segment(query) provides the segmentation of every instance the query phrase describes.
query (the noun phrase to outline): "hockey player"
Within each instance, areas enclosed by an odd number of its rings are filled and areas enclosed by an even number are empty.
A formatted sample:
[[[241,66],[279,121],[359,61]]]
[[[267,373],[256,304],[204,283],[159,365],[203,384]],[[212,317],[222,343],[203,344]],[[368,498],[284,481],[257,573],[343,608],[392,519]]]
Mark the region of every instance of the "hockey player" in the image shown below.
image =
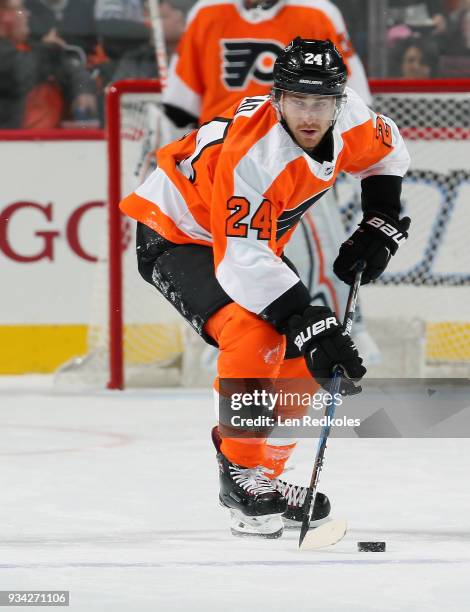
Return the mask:
[[[186,28],[170,66],[168,86],[163,95],[166,114],[179,127],[206,122],[219,114],[232,104],[247,96],[268,94],[272,86],[272,72],[275,59],[290,40],[297,36],[315,39],[331,39],[342,54],[349,71],[349,85],[370,104],[371,98],[365,71],[353,48],[342,16],[338,8],[328,0],[222,0],[199,0],[189,12]]]
[[[274,85],[271,95],[245,98],[233,108],[158,152],[158,167],[138,189],[122,201],[121,210],[138,221],[137,255],[140,274],[163,294],[208,343],[219,346],[217,390],[221,379],[326,379],[335,364],[341,364],[347,377],[359,381],[366,371],[355,345],[342,329],[334,313],[327,307],[310,305],[310,294],[282,253],[301,217],[332,187],[340,170],[361,179],[363,219],[355,233],[341,246],[333,267],[338,277],[350,285],[357,260],[365,260],[364,284],[378,277],[407,236],[409,218],[400,219],[402,178],[409,166],[409,156],[394,121],[371,111],[346,84],[347,70],[339,52],[331,42],[296,38],[277,58],[274,69]],[[222,431],[214,436],[220,471],[220,501],[232,511],[232,532],[278,537],[283,531],[282,518],[291,496],[278,480],[295,445],[291,440],[272,440],[261,437],[234,437]],[[321,495],[317,519],[328,513],[328,499]]]

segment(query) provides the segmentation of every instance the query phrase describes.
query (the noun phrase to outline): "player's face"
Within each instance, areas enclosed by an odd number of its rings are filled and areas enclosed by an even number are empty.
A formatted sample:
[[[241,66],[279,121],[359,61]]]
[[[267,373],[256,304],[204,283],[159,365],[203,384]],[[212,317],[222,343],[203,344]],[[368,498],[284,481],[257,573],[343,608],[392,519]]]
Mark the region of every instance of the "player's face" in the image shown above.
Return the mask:
[[[306,95],[288,92],[283,92],[280,101],[280,108],[283,116],[291,132],[299,145],[306,150],[312,150],[317,146],[331,125],[335,117],[336,107],[336,98],[333,96],[328,96]]]
[[[404,78],[415,79],[426,79],[430,77],[431,67],[426,64],[422,51],[416,47],[411,47],[405,52],[402,63],[402,75]]]

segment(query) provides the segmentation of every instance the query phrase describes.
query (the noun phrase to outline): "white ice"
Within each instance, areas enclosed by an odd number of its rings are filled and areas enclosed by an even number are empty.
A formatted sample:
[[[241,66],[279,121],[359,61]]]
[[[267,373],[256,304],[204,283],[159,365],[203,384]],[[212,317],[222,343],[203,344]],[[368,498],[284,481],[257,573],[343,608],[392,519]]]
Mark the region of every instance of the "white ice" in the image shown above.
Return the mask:
[[[47,377],[0,378],[0,590],[70,590],[70,610],[84,612],[209,611],[234,612],[311,611],[457,611],[470,609],[470,447],[467,439],[387,440],[331,439],[320,488],[331,497],[335,516],[348,518],[349,530],[343,542],[322,551],[302,553],[297,550],[297,534],[287,533],[280,540],[260,541],[234,538],[229,534],[227,513],[217,505],[218,474],[209,434],[213,418],[211,392],[176,390],[75,393],[56,392]],[[312,440],[303,440],[292,460],[296,467],[289,479],[306,480],[315,446]],[[355,543],[360,540],[386,540],[386,553],[359,553]]]

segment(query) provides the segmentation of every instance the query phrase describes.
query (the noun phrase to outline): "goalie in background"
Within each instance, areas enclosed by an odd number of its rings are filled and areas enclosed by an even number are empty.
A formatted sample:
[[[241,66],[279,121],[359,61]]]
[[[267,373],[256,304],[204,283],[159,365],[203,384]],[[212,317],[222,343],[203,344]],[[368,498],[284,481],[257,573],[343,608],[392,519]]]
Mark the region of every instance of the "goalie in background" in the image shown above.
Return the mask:
[[[379,276],[406,237],[410,219],[400,219],[402,178],[409,166],[409,155],[394,121],[371,111],[356,93],[346,87],[347,69],[333,42],[296,38],[277,58],[274,69],[274,85],[271,95],[246,98],[187,136],[157,151],[157,168],[139,188],[121,202],[121,210],[138,221],[137,254],[140,275],[160,291],[207,343],[218,346],[218,375],[214,384],[217,409],[230,403],[230,396],[219,392],[224,381],[240,378],[256,391],[259,379],[274,381],[281,379],[309,380],[315,391],[320,383],[327,386],[333,366],[340,363],[349,379],[360,380],[366,371],[356,347],[328,306],[310,306],[310,293],[297,274],[294,266],[283,252],[302,216],[333,186],[339,172],[346,172],[361,180],[363,219],[358,229],[342,244],[334,265],[335,274],[346,283],[352,283],[357,260],[365,260],[364,284]],[[275,438],[269,426],[237,436],[225,427],[213,431],[220,473],[220,501],[231,511],[231,527],[234,534],[277,537],[283,533],[283,515],[295,521],[301,512],[302,492],[279,479],[296,443],[289,438]],[[314,520],[324,520],[330,511],[328,497],[319,494]],[[279,404],[276,408],[281,417],[292,416]]]
[[[186,27],[170,65],[168,84],[163,99],[167,116],[179,127],[202,124],[212,119],[245,96],[262,95],[268,94],[273,84],[272,72],[275,60],[287,43],[297,36],[313,39],[330,39],[341,52],[348,70],[348,85],[360,95],[367,104],[372,101],[363,65],[353,48],[342,16],[338,8],[328,0],[208,0],[199,0],[188,14]]]

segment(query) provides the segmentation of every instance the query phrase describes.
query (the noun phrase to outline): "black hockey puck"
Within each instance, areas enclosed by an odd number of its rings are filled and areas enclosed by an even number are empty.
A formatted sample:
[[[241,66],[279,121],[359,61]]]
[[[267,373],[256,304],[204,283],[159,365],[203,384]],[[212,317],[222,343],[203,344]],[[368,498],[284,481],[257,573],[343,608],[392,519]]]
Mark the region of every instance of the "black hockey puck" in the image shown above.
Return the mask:
[[[358,542],[357,544],[359,552],[385,552],[386,548],[386,542]]]

